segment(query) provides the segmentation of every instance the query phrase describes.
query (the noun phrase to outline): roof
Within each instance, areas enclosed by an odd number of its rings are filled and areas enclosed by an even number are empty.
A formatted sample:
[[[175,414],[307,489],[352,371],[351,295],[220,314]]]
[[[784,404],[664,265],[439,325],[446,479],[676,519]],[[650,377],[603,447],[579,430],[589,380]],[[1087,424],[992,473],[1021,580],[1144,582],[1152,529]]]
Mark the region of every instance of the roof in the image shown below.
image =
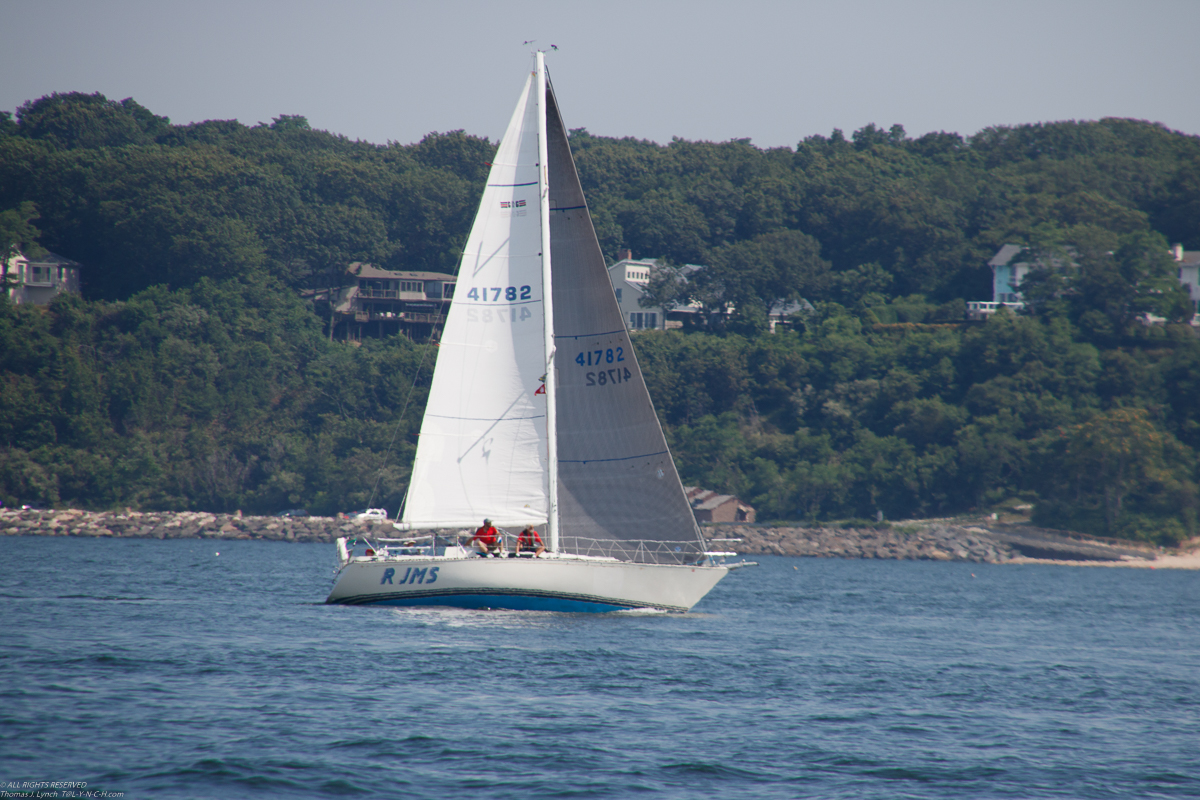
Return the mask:
[[[607,269],[611,270],[619,266],[632,265],[647,267],[653,267],[657,264],[658,258],[651,258],[649,259],[623,259],[616,262]]]
[[[395,271],[380,269],[370,264],[359,262],[352,262],[346,271],[360,278],[371,279],[416,280],[452,282],[456,281],[456,276],[444,273],[421,271]]]
[[[776,316],[790,316],[802,311],[808,312],[815,311],[814,306],[807,299],[802,299],[798,302],[788,300],[778,301],[772,304],[769,310],[769,315]]]
[[[18,252],[18,257],[24,260],[27,264],[34,265],[39,265],[50,264],[58,266],[79,267],[79,263],[68,258],[46,251],[42,257],[36,258],[32,258]]]
[[[624,259],[616,262],[612,265],[608,267],[610,271],[620,266],[632,265],[655,268],[658,264],[659,258],[649,258],[647,259]],[[702,265],[688,264],[684,264],[676,268],[679,273],[685,277],[706,268]]]
[[[992,259],[988,263],[988,267],[998,267],[1008,265],[1011,260],[1024,249],[1022,246],[1013,244],[1004,244]]]
[[[713,510],[731,501],[737,502],[736,496],[726,495],[713,495],[701,501],[692,503],[695,510]]]
[[[1057,252],[1053,251],[1027,261],[1017,262],[1031,268],[1050,267],[1058,268],[1067,265],[1074,265],[1074,257],[1078,254],[1073,246],[1066,246]],[[1004,244],[988,263],[993,269],[1010,265],[1013,259],[1026,250],[1023,246],[1011,244]],[[1031,252],[1031,257],[1037,254]]]

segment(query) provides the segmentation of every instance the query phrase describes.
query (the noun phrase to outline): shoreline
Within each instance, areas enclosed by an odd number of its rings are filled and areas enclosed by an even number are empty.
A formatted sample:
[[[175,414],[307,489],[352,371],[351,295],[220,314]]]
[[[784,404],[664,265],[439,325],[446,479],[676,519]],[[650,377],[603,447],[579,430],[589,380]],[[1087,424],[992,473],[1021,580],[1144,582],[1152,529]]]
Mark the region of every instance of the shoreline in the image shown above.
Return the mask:
[[[925,520],[862,528],[763,526],[728,523],[702,526],[703,534],[711,550],[735,551],[740,555],[777,555],[804,557],[947,561],[1004,564],[1032,564],[1181,569],[1200,569],[1200,541],[1193,540],[1180,550],[1167,552],[1143,543],[1101,539],[1014,523],[981,522],[966,523],[943,520]],[[28,535],[109,538],[248,540],[331,543],[340,536],[395,536],[390,523],[318,517],[268,517],[202,512],[163,512],[0,509],[0,535]]]
[[[1189,569],[1200,569],[1200,540],[1194,538],[1177,551],[1165,551],[1148,543],[1106,539],[1068,532],[1044,529],[1021,522],[922,520],[865,528],[762,526],[731,523],[707,525],[702,528],[712,548],[734,550],[744,555],[767,554],[807,557],[870,558],[905,560],[962,561],[979,563]],[[741,539],[731,543],[721,539]]]

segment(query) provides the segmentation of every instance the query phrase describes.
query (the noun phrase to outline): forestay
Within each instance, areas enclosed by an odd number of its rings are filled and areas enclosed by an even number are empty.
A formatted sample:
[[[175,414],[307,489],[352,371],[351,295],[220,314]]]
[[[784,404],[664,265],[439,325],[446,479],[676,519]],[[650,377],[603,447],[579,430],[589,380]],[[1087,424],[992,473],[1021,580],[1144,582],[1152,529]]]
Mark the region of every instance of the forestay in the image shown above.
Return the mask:
[[[544,524],[547,518],[547,460],[545,391],[543,385],[547,361],[543,336],[541,233],[538,191],[538,113],[534,75],[530,76],[498,149],[464,254],[441,342],[401,522],[414,529],[477,526],[486,515],[499,525]]]

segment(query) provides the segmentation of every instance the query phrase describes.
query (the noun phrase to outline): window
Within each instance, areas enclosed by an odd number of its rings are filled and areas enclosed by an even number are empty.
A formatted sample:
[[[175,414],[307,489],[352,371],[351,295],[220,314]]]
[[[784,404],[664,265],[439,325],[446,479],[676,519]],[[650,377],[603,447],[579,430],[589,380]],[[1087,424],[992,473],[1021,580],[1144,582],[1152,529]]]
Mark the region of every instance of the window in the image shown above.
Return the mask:
[[[616,299],[620,302],[622,298],[622,289],[620,288],[616,288],[615,291],[615,295]]]
[[[645,315],[646,327],[649,328],[657,328],[657,313],[648,313]]]
[[[417,281],[401,281],[400,286],[400,290],[406,292],[414,292],[423,293],[424,289],[423,282]]]
[[[630,329],[640,329],[642,325],[643,314],[639,312],[630,312]]]
[[[455,283],[444,283],[442,289],[442,295],[443,299],[449,299],[453,298]]]

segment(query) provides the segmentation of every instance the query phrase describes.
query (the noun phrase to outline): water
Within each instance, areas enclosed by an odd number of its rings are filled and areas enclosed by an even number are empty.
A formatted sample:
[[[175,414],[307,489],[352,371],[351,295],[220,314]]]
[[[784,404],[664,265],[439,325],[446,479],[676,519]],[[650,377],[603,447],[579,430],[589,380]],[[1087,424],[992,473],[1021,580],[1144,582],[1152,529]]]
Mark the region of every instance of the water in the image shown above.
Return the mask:
[[[333,563],[333,546],[273,543],[5,537],[0,542],[0,781],[78,781],[131,798],[315,797],[751,797],[755,798],[1200,797],[1200,573],[1182,571],[764,558],[761,567],[731,574],[689,615],[592,615],[323,606]]]

